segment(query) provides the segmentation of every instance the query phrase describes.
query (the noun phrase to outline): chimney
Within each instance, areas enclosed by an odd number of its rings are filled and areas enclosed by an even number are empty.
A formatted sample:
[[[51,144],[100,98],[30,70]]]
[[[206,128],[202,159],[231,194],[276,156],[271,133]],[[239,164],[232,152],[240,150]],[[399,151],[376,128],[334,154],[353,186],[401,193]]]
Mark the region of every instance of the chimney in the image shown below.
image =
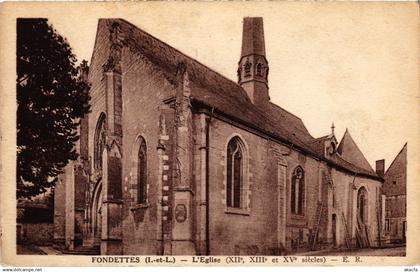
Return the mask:
[[[376,172],[379,176],[383,177],[385,173],[385,160],[383,159],[381,160],[377,160],[376,163]]]
[[[252,102],[257,105],[264,105],[270,100],[268,92],[268,80],[267,80],[269,68],[265,53],[264,31],[263,26],[263,17],[245,17],[243,21],[243,32],[241,56],[238,65],[238,82],[247,93]]]

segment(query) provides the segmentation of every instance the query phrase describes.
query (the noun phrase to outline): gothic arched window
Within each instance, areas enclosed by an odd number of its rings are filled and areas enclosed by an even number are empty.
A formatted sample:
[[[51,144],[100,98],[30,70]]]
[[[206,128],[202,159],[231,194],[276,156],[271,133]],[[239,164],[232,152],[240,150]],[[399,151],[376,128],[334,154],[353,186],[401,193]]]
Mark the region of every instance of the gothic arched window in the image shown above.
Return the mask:
[[[147,201],[147,148],[145,140],[141,136],[140,142],[140,146],[138,151],[137,162],[137,203],[140,204],[145,204]]]
[[[227,180],[226,187],[227,197],[226,202],[228,207],[241,208],[242,194],[243,189],[244,185],[244,160],[243,145],[238,137],[234,137],[228,142],[227,153]]]
[[[241,80],[241,77],[242,69],[239,67],[237,70],[238,82],[242,81]]]
[[[245,77],[250,77],[251,75],[251,71],[252,63],[247,59],[244,65]]]
[[[260,63],[259,62],[256,66],[256,72],[257,76],[262,76],[262,64]]]
[[[367,219],[367,189],[366,191],[365,187],[361,187],[358,191],[357,200],[357,204],[358,216],[361,221],[361,222],[366,223]]]
[[[291,210],[292,214],[303,215],[304,213],[304,194],[305,184],[304,175],[304,171],[301,166],[297,166],[293,172],[293,173],[291,181]]]
[[[94,139],[94,165],[95,169],[102,169],[102,154],[106,144],[106,134],[105,125],[106,127],[105,121],[106,117],[104,113],[101,113],[98,119]]]

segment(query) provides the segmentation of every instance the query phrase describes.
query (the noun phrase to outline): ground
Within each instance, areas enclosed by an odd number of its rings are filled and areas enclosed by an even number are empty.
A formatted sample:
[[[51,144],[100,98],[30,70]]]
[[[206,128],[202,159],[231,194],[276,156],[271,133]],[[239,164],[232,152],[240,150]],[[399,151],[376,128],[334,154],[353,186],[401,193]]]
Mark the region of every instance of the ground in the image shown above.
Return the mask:
[[[330,254],[333,255],[342,255],[361,256],[405,256],[406,254],[406,247],[404,246],[402,247],[392,247],[388,248],[372,249],[359,249],[356,251],[350,251],[344,252],[346,251],[337,252],[333,252],[336,254]]]
[[[307,252],[298,255],[323,256],[406,256],[406,246],[395,246],[397,247],[375,248],[356,249],[348,250],[336,250],[328,251],[322,250],[324,251]]]
[[[352,250],[346,250],[324,251],[319,251],[309,252],[298,254],[305,256],[305,255],[314,256],[405,256],[406,252],[406,246],[397,246],[399,247],[375,248],[371,248]],[[63,254],[50,246],[42,246],[22,245],[18,244],[17,247],[17,254],[32,255],[60,255]]]
[[[40,246],[24,244],[17,244],[17,254],[20,255],[61,255],[62,253],[51,246]]]
[[[23,244],[17,244],[17,254],[20,255],[45,255],[46,253],[36,246]]]

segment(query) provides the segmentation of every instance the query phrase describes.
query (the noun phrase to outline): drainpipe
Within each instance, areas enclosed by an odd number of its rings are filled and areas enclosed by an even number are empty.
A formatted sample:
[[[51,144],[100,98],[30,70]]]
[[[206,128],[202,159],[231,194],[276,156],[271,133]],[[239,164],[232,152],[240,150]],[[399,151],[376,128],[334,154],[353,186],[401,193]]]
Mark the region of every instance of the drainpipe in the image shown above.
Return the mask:
[[[207,223],[208,219],[207,217],[208,211],[207,204],[208,206],[207,199],[207,193],[208,159],[207,130],[208,130],[207,125],[207,118],[205,114],[201,112],[200,118],[201,130],[200,153],[201,158],[200,173],[200,183],[201,181],[200,188],[201,188],[200,193],[200,217],[201,221],[200,226],[200,254],[207,253]],[[205,246],[205,253],[204,251]]]
[[[210,185],[209,178],[209,168],[210,162],[209,164],[210,132],[210,126],[214,112],[214,108],[212,108],[210,116],[206,119],[206,172],[206,204],[207,202],[206,209],[206,255],[210,255],[210,203],[210,194],[209,183]]]
[[[205,143],[206,149],[205,148],[206,154],[206,173],[205,177],[206,181],[205,188],[206,193],[205,197],[206,205],[206,255],[210,255],[210,239],[209,212],[209,132],[210,126],[211,116],[208,118],[206,118],[206,133],[205,137],[206,137]]]
[[[356,227],[355,227],[357,223],[357,194],[356,196],[356,200],[353,198],[355,197],[354,192],[357,189],[355,183],[357,177],[357,173],[355,173],[353,177],[351,192],[351,198],[350,217],[350,223],[351,221],[350,228],[350,237],[353,241],[353,238],[356,238]],[[355,204],[354,206],[354,201],[356,201],[356,210],[354,210]]]
[[[202,222],[201,235],[202,239],[199,239],[205,244],[205,248],[200,248],[205,252],[202,252],[206,255],[210,255],[210,227],[209,196],[210,195],[209,188],[209,160],[210,124],[213,112],[213,109],[209,117],[204,113],[201,114],[200,119],[201,125],[203,129],[201,135],[201,144],[200,148],[201,158],[202,163],[201,164],[201,200],[200,207],[205,206],[205,208],[201,209],[201,218]]]
[[[381,210],[382,212],[381,203],[382,205],[381,196],[381,190],[378,188],[376,188],[376,199],[375,203],[376,207],[377,223],[378,235],[378,239],[379,247],[382,248],[382,244],[381,237],[382,233],[381,229],[382,229],[381,223],[382,219]]]

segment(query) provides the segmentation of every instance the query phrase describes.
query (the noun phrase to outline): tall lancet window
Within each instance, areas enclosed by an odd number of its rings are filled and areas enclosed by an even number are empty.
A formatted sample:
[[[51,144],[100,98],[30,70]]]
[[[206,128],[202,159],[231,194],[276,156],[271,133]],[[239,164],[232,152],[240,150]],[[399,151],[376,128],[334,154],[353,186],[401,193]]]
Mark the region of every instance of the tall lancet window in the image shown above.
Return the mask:
[[[305,184],[304,175],[304,171],[301,166],[297,166],[293,172],[293,173],[291,181],[291,210],[292,214],[303,215],[304,213],[304,194]]]
[[[95,169],[102,169],[102,154],[104,150],[106,143],[106,134],[105,125],[106,127],[105,121],[106,117],[104,113],[101,113],[98,119],[98,120],[94,137],[94,165]]]
[[[244,163],[243,149],[242,144],[239,137],[234,137],[228,142],[227,153],[227,182],[226,195],[227,197],[226,202],[228,207],[241,208],[242,195],[244,171],[243,163]]]
[[[147,148],[145,140],[142,137],[140,140],[140,145],[138,153],[137,170],[137,203],[140,204],[145,204],[147,201]]]
[[[368,212],[367,205],[367,195],[368,197],[367,191],[365,187],[361,187],[358,191],[357,200],[357,204],[358,216],[361,221],[361,222],[366,223],[367,221],[367,210]]]
[[[256,72],[257,76],[262,76],[262,64],[260,63],[259,62],[256,66]]]
[[[250,77],[251,75],[251,71],[252,63],[247,59],[245,64],[244,65],[245,77]]]

